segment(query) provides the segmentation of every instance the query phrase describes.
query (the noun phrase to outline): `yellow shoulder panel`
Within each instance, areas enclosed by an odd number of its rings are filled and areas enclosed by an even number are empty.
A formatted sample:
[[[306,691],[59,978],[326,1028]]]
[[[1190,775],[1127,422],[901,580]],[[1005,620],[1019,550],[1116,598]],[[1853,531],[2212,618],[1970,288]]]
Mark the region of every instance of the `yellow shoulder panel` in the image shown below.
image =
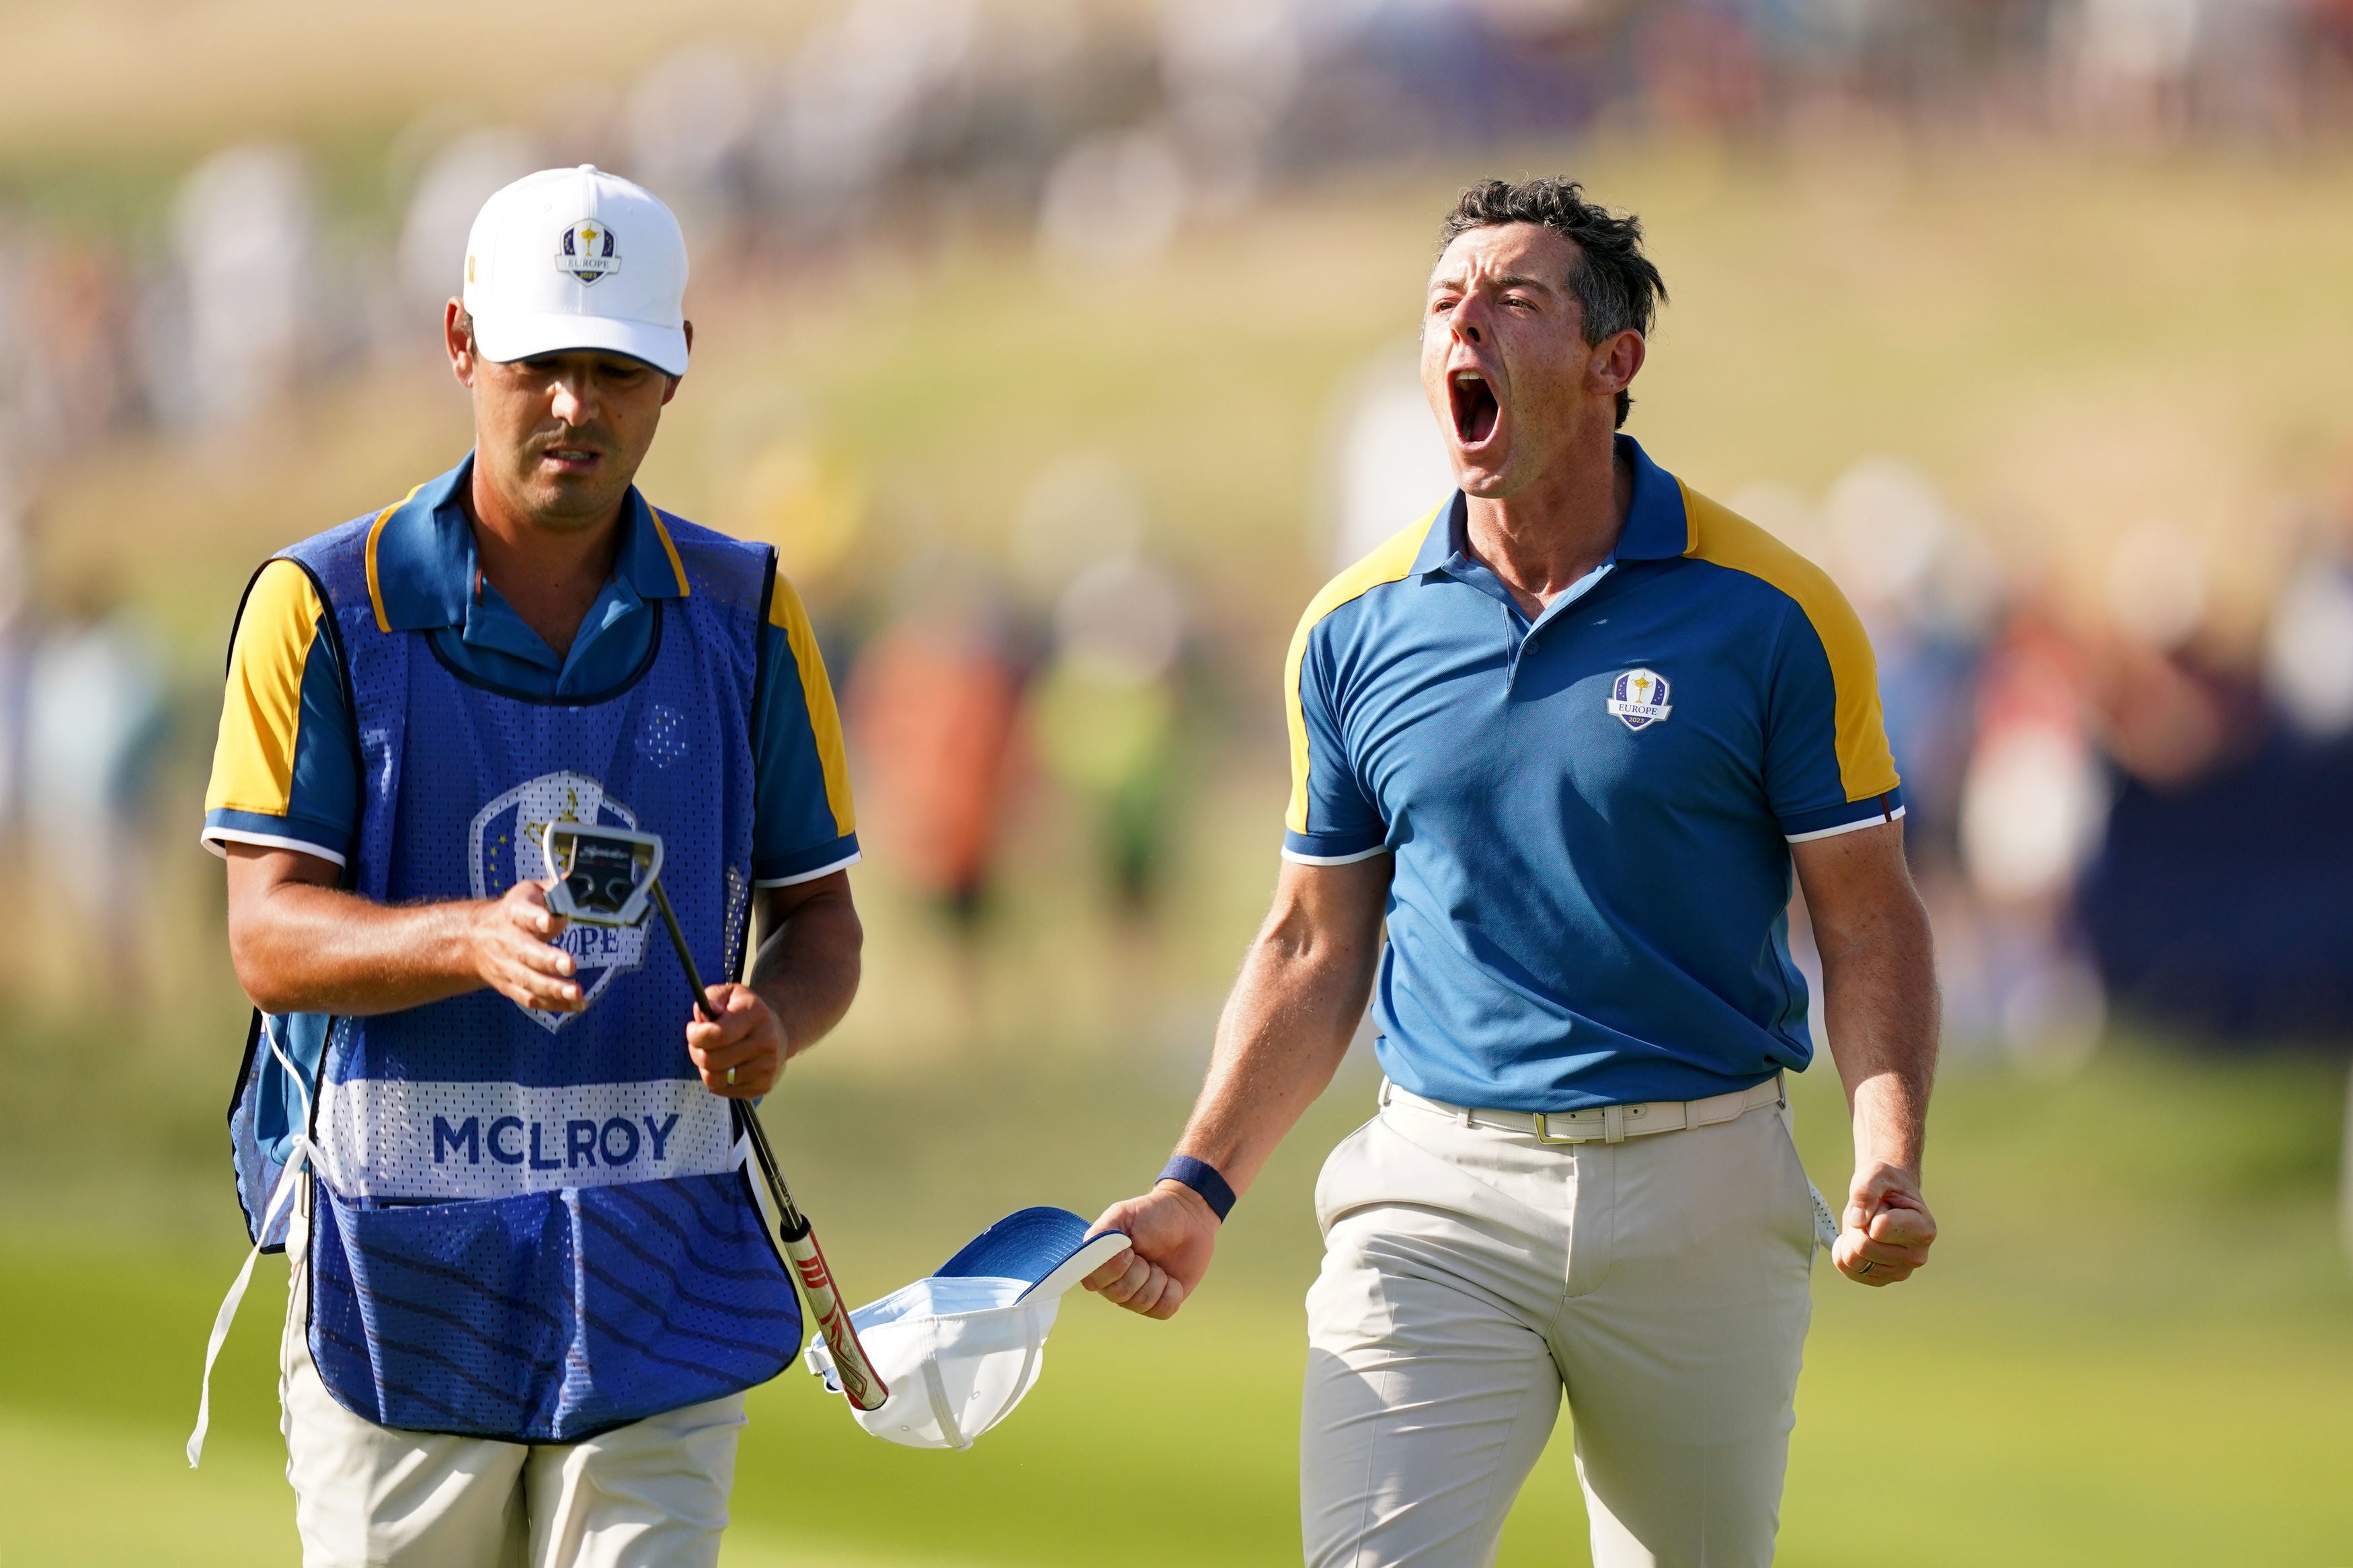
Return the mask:
[[[846,837],[856,829],[841,721],[820,650],[802,599],[788,580],[780,574],[776,577],[770,612],[770,624],[785,632],[799,677],[814,740],[822,766],[828,803],[839,834]]]
[[[1307,833],[1309,743],[1300,694],[1303,661],[1310,633],[1322,619],[1377,586],[1408,577],[1429,531],[1446,507],[1443,503],[1423,519],[1398,532],[1331,581],[1311,602],[1295,632],[1286,658],[1284,695],[1292,765],[1292,794],[1285,822],[1293,832]]]
[[[1869,798],[1895,789],[1900,782],[1887,742],[1876,679],[1875,659],[1861,621],[1828,574],[1758,526],[1683,485],[1692,539],[1685,554],[1757,577],[1790,596],[1806,615],[1825,651],[1833,679],[1836,749],[1842,786],[1849,802]]]
[[[663,516],[659,510],[649,506],[648,510],[655,530],[675,575],[680,596],[691,596],[691,586],[679,552],[666,525]]]
[[[283,816],[290,807],[302,680],[324,605],[306,572],[290,561],[276,560],[263,567],[246,602],[234,637],[215,760],[206,802],[206,808]]]
[[[415,497],[422,487],[421,483],[413,487],[402,500],[385,508],[376,516],[368,531],[364,550],[364,571],[372,606],[379,631],[388,635],[391,629],[383,595],[378,568],[378,550],[380,539],[390,517]]]

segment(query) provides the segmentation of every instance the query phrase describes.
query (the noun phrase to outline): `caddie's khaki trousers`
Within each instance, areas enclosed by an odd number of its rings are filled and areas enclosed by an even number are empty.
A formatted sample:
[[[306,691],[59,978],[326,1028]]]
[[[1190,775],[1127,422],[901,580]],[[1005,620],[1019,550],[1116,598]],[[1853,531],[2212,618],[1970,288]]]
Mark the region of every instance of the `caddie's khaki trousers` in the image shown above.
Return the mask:
[[[305,1568],[714,1568],[728,1512],[738,1436],[745,1419],[741,1394],[681,1408],[574,1444],[524,1444],[386,1429],[349,1412],[325,1387],[309,1352],[305,1333],[307,1213],[298,1214],[288,1249],[294,1277],[281,1352],[281,1419]]]
[[[1771,1562],[1803,1338],[1810,1320],[1809,1273],[1814,1240],[1810,1192],[1782,1108],[1767,1106],[1718,1124],[1624,1140],[1559,1145],[1389,1094],[1379,1114],[1342,1143],[1324,1164],[1315,1197],[1328,1251],[1307,1300],[1310,1344],[1302,1436],[1302,1524],[1309,1568],[1461,1568],[1493,1563],[1504,1518],[1552,1430],[1566,1392],[1598,1568],[1748,1568]]]

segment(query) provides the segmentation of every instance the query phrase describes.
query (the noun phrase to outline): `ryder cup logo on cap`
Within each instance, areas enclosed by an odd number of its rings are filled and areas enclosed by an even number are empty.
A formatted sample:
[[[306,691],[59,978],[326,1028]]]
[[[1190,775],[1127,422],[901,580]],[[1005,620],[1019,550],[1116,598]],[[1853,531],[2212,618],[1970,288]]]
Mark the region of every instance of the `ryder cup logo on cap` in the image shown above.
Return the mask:
[[[1630,730],[1640,731],[1651,723],[1667,719],[1671,713],[1668,681],[1649,668],[1637,668],[1618,676],[1607,703],[1608,711],[1621,720]]]
[[[601,226],[594,219],[586,219],[567,228],[562,237],[562,249],[554,258],[557,268],[571,275],[585,286],[594,284],[606,275],[618,270],[622,262],[617,253],[617,240],[609,225]]]
[[[689,268],[680,225],[668,207],[642,187],[589,165],[530,174],[493,194],[479,213],[469,237],[463,298],[481,355],[499,363],[579,350],[607,351],[639,359],[671,375],[683,374],[689,363],[682,306]]]
[[[990,1226],[933,1275],[850,1313],[852,1326],[889,1394],[878,1410],[850,1412],[871,1434],[909,1447],[961,1449],[1010,1412],[1039,1379],[1045,1341],[1064,1292],[1129,1246],[1124,1235],[1113,1231],[1089,1237],[1087,1222],[1074,1213],[1050,1206],[1018,1210]],[[837,1393],[840,1383],[821,1334],[806,1350],[807,1365]]]

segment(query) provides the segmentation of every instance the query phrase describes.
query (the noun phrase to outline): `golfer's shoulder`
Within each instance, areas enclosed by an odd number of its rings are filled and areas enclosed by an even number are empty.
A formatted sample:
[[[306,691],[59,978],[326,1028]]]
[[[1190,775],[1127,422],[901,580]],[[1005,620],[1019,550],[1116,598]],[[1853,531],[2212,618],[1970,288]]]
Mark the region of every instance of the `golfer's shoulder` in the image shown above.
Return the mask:
[[[666,567],[674,577],[681,596],[702,595],[754,616],[771,610],[776,551],[767,543],[736,538],[649,504],[645,511],[648,528],[661,561],[649,569],[655,574]],[[775,588],[781,593],[782,579],[775,579]]]
[[[298,671],[307,660],[313,643],[321,635],[328,606],[312,574],[294,560],[280,556],[268,560],[255,575],[236,616],[231,643],[231,665],[250,668],[259,664],[284,664]]]
[[[303,846],[324,845],[331,858],[341,855],[340,841],[322,825],[334,814],[323,798],[334,792],[325,782],[349,750],[348,717],[326,603],[311,576],[294,562],[280,558],[266,563],[251,582],[233,629],[206,805],[207,845],[240,839],[286,845],[282,819],[299,814],[311,820]]]
[[[1353,629],[1357,616],[1348,612],[1377,595],[1380,590],[1410,578],[1430,531],[1444,510],[1442,506],[1394,535],[1330,580],[1310,602],[1294,632],[1287,665],[1294,680],[1312,642]]]
[[[712,528],[694,522],[676,512],[648,503],[645,513],[659,538],[679,551],[711,552],[725,555],[764,559],[774,552],[766,543],[741,539]]]
[[[1746,607],[1755,622],[1818,647],[1836,672],[1855,664],[1867,670],[1872,659],[1862,620],[1829,574],[1764,528],[1685,486],[1684,494],[1690,537],[1684,559],[1704,568],[1729,607]]]
[[[259,566],[249,584],[237,615],[238,636],[256,620],[310,628],[332,608],[371,607],[377,595],[375,546],[384,522],[402,503],[368,512],[281,547]]]
[[[795,584],[776,567],[776,551],[765,542],[743,540],[690,521],[659,508],[649,508],[652,528],[675,567],[681,595],[721,600],[748,620],[755,616],[778,636],[762,639],[766,657],[789,662],[800,673],[802,685],[823,681],[823,658],[808,612]]]
[[[411,489],[407,496],[385,506],[365,512],[290,543],[275,553],[267,569],[273,572],[284,564],[297,564],[315,574],[329,570],[344,560],[364,563],[375,550],[387,521],[414,498],[421,486]]]

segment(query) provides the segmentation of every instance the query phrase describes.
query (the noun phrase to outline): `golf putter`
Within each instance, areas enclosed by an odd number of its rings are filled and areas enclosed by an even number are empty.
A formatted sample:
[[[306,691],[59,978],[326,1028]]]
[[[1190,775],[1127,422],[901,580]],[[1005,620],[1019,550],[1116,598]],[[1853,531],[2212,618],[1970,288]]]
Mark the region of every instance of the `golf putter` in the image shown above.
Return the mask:
[[[552,822],[546,827],[543,847],[553,879],[547,898],[551,910],[569,920],[606,926],[641,925],[649,903],[661,918],[691,990],[697,1012],[710,1023],[719,1019],[659,877],[664,854],[659,835],[579,822]],[[880,1408],[889,1394],[856,1334],[810,1223],[791,1196],[755,1108],[746,1100],[729,1100],[735,1125],[748,1142],[779,1216],[778,1235],[809,1311],[833,1358],[839,1381],[848,1402],[862,1412]]]

